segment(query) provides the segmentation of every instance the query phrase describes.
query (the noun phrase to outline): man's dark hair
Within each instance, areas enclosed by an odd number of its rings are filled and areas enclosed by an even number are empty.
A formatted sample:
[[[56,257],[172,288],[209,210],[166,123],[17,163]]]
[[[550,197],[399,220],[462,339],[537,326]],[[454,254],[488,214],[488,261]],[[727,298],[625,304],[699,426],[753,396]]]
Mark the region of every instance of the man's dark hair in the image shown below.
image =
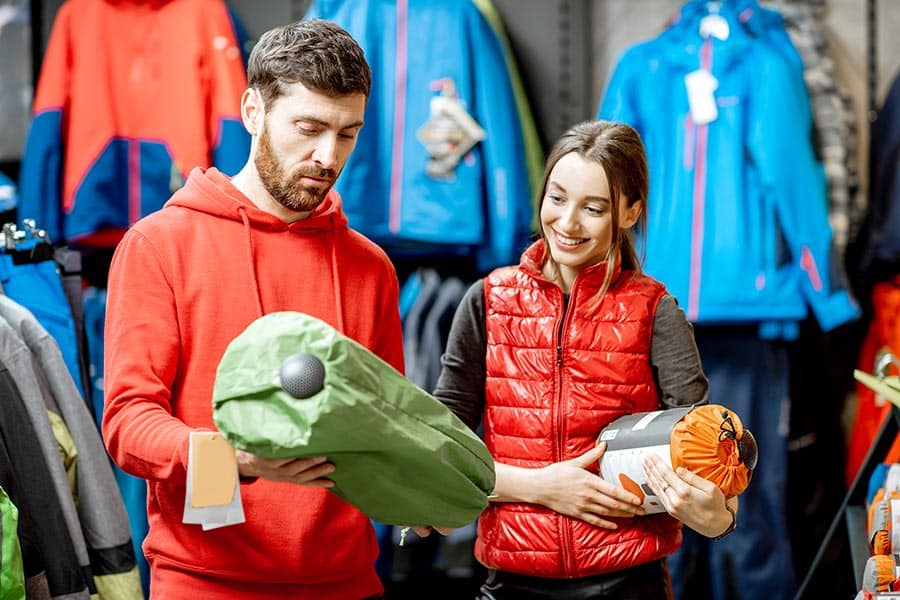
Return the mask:
[[[311,19],[272,29],[263,34],[250,53],[248,68],[248,84],[260,92],[267,108],[283,91],[283,84],[300,83],[308,89],[331,96],[340,96],[361,93],[368,97],[371,85],[371,71],[360,46],[346,31],[334,23],[318,19]]]

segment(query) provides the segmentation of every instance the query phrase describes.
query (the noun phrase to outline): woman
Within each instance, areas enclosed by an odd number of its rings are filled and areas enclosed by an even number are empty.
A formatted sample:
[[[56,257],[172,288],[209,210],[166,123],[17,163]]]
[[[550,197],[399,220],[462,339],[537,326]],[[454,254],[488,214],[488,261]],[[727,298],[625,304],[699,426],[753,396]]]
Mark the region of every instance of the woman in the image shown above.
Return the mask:
[[[646,227],[647,166],[643,143],[631,126],[604,121],[588,121],[572,127],[557,141],[548,158],[539,201],[541,238],[524,252],[519,265],[496,270],[470,288],[455,314],[435,395],[472,428],[483,425],[485,441],[496,462],[496,486],[490,505],[479,519],[475,555],[490,571],[479,597],[485,599],[522,598],[669,598],[671,594],[665,558],[681,544],[681,522],[707,537],[718,537],[733,530],[737,501],[727,500],[717,486],[680,467],[677,473],[655,455],[644,459],[645,478],[669,513],[644,516],[638,497],[596,475],[606,444],[595,445],[599,431],[621,414],[706,403],[707,386],[689,322],[662,284],[642,273],[630,231],[636,226]]]

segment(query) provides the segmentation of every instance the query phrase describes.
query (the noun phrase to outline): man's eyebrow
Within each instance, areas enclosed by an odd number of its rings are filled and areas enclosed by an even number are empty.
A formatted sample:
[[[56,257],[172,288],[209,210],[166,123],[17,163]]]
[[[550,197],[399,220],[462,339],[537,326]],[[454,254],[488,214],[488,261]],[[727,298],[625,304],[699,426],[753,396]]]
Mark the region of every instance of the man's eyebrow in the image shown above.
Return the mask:
[[[331,123],[328,122],[313,116],[305,115],[298,115],[294,120],[307,122],[327,128],[331,127]],[[364,121],[360,120],[359,121],[355,121],[342,127],[341,130],[361,127]]]

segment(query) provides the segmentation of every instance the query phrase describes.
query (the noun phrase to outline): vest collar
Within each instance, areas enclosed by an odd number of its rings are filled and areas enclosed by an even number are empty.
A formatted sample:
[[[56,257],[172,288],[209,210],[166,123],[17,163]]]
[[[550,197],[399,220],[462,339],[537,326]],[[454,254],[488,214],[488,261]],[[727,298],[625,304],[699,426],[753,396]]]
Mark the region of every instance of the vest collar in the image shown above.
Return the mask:
[[[549,281],[543,276],[542,268],[547,256],[547,249],[544,239],[539,239],[524,251],[520,260],[520,268],[527,274],[542,281]],[[606,274],[608,262],[604,261],[586,268],[578,275],[573,283],[573,288],[577,285],[586,285],[596,289],[601,286]],[[621,259],[616,259],[611,285],[615,283],[621,274]]]

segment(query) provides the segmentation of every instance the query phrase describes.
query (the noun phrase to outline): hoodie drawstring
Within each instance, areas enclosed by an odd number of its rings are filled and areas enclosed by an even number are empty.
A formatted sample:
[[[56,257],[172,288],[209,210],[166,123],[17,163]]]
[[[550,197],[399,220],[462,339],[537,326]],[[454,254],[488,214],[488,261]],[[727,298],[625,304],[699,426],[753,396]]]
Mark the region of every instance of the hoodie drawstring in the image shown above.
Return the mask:
[[[332,226],[330,230],[331,232],[331,251],[332,277],[335,297],[338,329],[342,334],[346,335],[343,316],[342,299],[340,288],[340,283],[338,271],[337,250],[337,244],[333,216],[330,217]]]
[[[237,210],[240,214],[244,226],[249,270],[251,280],[255,294],[255,302],[257,310],[257,317],[263,317],[263,312],[260,291],[256,273],[251,231],[249,219],[243,206],[238,206]]]

